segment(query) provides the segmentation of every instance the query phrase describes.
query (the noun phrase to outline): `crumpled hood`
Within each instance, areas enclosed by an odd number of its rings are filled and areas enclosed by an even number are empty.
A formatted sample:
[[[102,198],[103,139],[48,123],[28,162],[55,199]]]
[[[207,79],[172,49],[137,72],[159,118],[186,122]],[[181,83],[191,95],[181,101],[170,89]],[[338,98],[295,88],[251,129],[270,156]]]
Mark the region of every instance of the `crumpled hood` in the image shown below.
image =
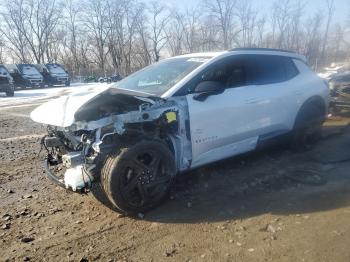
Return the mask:
[[[71,126],[74,122],[74,116],[77,111],[86,103],[95,97],[104,92],[107,88],[101,88],[97,89],[89,89],[85,91],[81,92],[74,92],[68,95],[65,95],[58,98],[45,103],[41,105],[31,112],[30,116],[33,121],[44,124],[62,127],[67,127]]]
[[[61,127],[70,127],[76,120],[76,113],[81,114],[82,109],[85,113],[86,117],[93,115],[99,109],[94,105],[97,101],[99,105],[111,103],[112,104],[121,103],[121,101],[110,99],[117,96],[123,96],[118,98],[126,103],[132,102],[127,100],[135,100],[139,102],[133,106],[135,106],[145,102],[151,102],[157,98],[150,99],[150,94],[128,90],[106,87],[100,88],[91,88],[85,91],[75,92],[61,97],[45,103],[41,105],[31,112],[30,116],[32,120],[39,123]],[[84,109],[88,107],[88,111]]]

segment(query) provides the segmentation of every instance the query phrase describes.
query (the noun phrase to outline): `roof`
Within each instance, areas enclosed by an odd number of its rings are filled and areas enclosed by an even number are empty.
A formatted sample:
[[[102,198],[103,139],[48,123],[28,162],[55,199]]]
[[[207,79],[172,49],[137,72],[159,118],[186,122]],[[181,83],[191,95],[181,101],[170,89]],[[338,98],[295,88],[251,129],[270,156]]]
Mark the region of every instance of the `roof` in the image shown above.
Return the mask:
[[[184,57],[184,58],[189,57],[189,58],[196,57],[210,57],[208,58],[215,57],[221,55],[225,53],[227,53],[227,51],[224,51],[220,52],[206,52],[196,53],[192,53],[176,56],[177,58]]]
[[[282,52],[293,53],[295,54],[296,52],[288,50],[281,49],[269,48],[235,48],[228,51],[267,51]]]
[[[216,57],[229,55],[234,53],[241,54],[255,54],[274,55],[287,56],[301,60],[305,62],[307,61],[305,57],[305,56],[302,55],[295,52],[281,49],[263,48],[235,48],[228,51],[216,52],[210,52],[196,53],[188,54],[177,56],[174,58],[185,57],[203,57],[214,58]]]
[[[285,50],[281,49],[263,48],[236,48],[229,51],[232,53],[249,54],[253,54],[272,55],[287,56],[289,57],[298,59],[303,61],[306,62],[307,60],[304,55],[299,54],[293,51]]]

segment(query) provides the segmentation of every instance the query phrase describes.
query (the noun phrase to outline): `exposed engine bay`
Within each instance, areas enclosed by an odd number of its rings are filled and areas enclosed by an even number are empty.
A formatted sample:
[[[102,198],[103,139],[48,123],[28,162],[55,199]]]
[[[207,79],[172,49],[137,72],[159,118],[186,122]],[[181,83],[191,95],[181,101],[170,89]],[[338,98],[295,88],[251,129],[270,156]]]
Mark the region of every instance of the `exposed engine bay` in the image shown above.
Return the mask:
[[[155,139],[164,141],[175,155],[177,170],[183,170],[189,168],[191,161],[191,144],[189,128],[189,120],[187,102],[184,97],[171,98],[166,100],[158,97],[135,96],[117,92],[113,94],[107,90],[101,93],[86,103],[74,113],[74,122],[68,127],[49,125],[47,129],[48,133],[42,140],[42,145],[47,151],[46,169],[52,179],[61,185],[74,191],[78,191],[89,188],[94,180],[98,180],[99,171],[107,156],[116,152],[121,148],[144,139]]]

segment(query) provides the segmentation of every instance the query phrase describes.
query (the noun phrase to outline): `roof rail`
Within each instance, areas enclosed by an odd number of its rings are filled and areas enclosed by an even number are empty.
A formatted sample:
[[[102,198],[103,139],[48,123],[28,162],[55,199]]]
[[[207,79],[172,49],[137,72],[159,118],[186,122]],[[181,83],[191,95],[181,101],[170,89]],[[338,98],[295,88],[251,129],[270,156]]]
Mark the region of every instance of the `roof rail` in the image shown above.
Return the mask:
[[[234,48],[229,50],[230,51],[276,51],[281,52],[294,53],[294,54],[297,52],[286,50],[281,49],[267,48]]]

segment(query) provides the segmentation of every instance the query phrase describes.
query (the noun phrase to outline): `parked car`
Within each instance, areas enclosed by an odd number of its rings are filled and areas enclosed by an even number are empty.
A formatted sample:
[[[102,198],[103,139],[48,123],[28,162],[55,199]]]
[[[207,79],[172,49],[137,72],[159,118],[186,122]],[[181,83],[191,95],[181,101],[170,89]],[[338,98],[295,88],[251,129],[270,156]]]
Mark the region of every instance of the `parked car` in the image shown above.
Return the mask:
[[[91,75],[91,76],[86,77],[84,80],[85,83],[95,82],[99,82],[98,81],[96,77],[96,76]]]
[[[14,96],[14,90],[13,79],[9,73],[4,65],[0,64],[0,92],[5,92],[7,96],[11,97]]]
[[[192,169],[213,162],[251,151],[268,142],[283,137],[288,138],[293,147],[302,147],[313,142],[319,135],[326,116],[329,99],[329,90],[326,83],[310,69],[304,56],[292,52],[270,49],[256,49],[238,49],[217,53],[207,53],[191,54],[166,59],[137,72],[116,83],[109,88],[68,95],[39,106],[31,114],[32,120],[48,125],[48,133],[42,141],[49,153],[45,162],[48,176],[59,185],[74,191],[100,187],[109,204],[120,211],[129,214],[146,211],[158,205],[166,196],[177,173]],[[65,171],[63,175],[55,171],[62,167]]]
[[[333,75],[329,82],[330,91],[331,95],[330,109],[331,113],[337,113],[343,109],[350,109],[350,71],[349,71],[342,73]]]
[[[111,76],[111,81],[113,82],[117,82],[123,79],[121,75],[119,74],[115,74]]]
[[[43,77],[37,69],[34,64],[6,64],[5,66],[13,79],[15,88],[17,87],[21,88],[32,87],[43,87],[44,85],[43,81]]]
[[[349,70],[350,70],[350,64],[348,63],[332,63],[329,67],[325,67],[318,75],[323,78],[327,80],[329,80],[336,75],[339,74],[343,73]]]
[[[110,77],[100,77],[98,80],[98,82],[103,83],[111,83],[111,81],[112,81]]]
[[[68,73],[64,68],[62,65],[55,63],[48,63],[46,64],[41,64],[35,65],[39,72],[43,75],[44,83],[45,86],[50,86],[59,85],[70,86],[70,78]]]

